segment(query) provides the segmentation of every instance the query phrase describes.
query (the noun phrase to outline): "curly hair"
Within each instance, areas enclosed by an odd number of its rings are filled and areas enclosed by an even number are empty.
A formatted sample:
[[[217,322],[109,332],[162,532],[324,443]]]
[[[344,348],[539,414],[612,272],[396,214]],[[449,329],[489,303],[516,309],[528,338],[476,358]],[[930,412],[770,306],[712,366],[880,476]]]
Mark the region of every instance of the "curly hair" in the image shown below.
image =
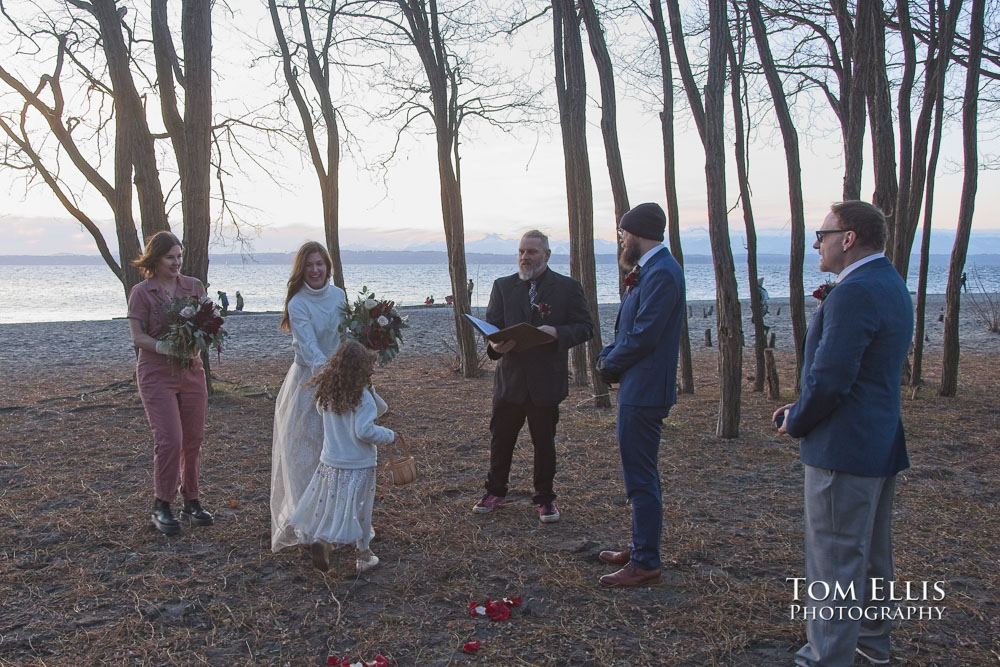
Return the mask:
[[[307,385],[316,386],[315,399],[322,409],[339,414],[345,414],[360,404],[363,390],[370,384],[376,358],[375,354],[353,339],[347,339],[341,343],[337,351],[331,358],[320,374],[308,381]]]

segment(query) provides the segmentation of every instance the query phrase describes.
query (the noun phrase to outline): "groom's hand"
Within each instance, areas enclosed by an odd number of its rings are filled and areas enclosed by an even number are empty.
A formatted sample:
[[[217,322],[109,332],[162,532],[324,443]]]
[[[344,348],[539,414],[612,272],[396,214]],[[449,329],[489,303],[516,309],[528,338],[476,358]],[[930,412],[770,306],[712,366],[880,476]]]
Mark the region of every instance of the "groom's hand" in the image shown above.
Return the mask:
[[[619,383],[619,375],[605,368],[606,357],[599,357],[595,369],[602,382],[609,385]]]

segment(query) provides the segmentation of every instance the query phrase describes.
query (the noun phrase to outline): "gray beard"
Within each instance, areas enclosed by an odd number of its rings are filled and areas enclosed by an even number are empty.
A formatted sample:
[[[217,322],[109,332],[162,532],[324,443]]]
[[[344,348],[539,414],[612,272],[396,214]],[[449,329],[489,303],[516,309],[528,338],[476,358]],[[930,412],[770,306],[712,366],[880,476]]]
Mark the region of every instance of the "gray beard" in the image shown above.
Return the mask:
[[[534,278],[541,273],[541,269],[534,271],[526,269],[519,268],[518,269],[518,276],[521,280],[526,281],[530,280]]]

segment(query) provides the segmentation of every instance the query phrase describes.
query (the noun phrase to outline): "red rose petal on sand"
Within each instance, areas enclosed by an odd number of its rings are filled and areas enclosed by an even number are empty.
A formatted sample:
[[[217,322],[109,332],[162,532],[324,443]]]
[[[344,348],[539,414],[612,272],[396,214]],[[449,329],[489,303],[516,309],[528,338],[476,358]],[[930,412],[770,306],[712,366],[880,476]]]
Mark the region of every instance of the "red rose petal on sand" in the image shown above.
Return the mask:
[[[469,653],[473,653],[481,650],[482,646],[481,642],[477,640],[473,641],[470,641],[464,644],[463,651]]]

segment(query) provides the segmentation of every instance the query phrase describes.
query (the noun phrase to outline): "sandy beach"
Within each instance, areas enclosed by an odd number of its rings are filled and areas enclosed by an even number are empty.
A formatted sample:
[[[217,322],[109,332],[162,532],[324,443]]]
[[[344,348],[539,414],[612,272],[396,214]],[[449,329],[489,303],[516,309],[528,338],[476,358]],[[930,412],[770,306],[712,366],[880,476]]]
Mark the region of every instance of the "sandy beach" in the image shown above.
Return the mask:
[[[127,372],[135,365],[126,319],[114,320],[13,324],[0,324],[0,361],[8,375],[63,373],[68,378],[100,370],[112,374]],[[279,329],[280,313],[247,313],[230,316],[225,325],[230,334],[218,370],[222,371],[229,360],[291,360],[291,336]],[[437,356],[454,350],[454,325],[451,308],[445,307],[407,307],[403,312],[409,324],[401,351],[401,357]],[[960,324],[962,350],[989,354],[1000,352],[1000,335],[988,332],[984,324],[978,320],[969,295],[964,295]],[[712,328],[712,341],[716,342],[714,302],[693,300],[689,305],[689,327],[693,350],[704,346],[704,330]],[[772,299],[765,321],[775,335],[775,348],[780,351],[792,350],[792,335],[787,299]],[[944,295],[930,295],[927,304],[926,350],[940,350],[943,342],[943,322],[938,320],[943,311]],[[607,342],[612,338],[617,304],[602,304],[600,308],[602,341]],[[742,302],[743,325],[748,353],[752,353],[753,333],[748,302]],[[815,299],[807,298],[807,322],[818,304]],[[483,316],[484,309],[475,309],[477,315]],[[8,395],[5,400],[12,401],[16,398]]]

